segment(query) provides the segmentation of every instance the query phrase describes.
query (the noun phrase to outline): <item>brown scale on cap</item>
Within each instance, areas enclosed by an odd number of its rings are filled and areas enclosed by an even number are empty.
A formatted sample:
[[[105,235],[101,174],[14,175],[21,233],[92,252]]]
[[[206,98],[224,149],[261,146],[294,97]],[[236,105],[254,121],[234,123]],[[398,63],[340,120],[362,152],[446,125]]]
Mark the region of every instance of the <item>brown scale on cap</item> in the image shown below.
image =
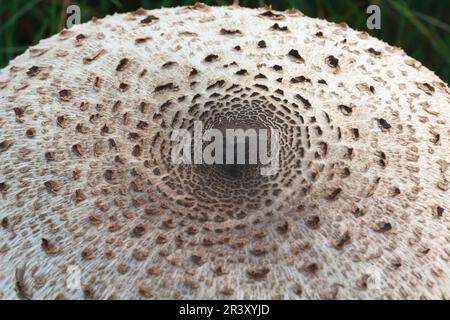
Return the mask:
[[[303,16],[297,11],[278,12],[268,9],[196,6],[118,14],[73,27],[45,40],[12,61],[0,74],[0,270],[0,298],[229,298],[233,299],[272,298],[450,298],[450,231],[449,182],[450,144],[449,87],[435,75],[401,50],[345,26]],[[202,121],[205,128],[274,128],[280,132],[280,168],[274,176],[261,176],[258,165],[174,165],[170,156],[175,144],[170,138],[174,129],[193,130],[194,121]],[[66,289],[69,266],[81,268],[81,290]]]

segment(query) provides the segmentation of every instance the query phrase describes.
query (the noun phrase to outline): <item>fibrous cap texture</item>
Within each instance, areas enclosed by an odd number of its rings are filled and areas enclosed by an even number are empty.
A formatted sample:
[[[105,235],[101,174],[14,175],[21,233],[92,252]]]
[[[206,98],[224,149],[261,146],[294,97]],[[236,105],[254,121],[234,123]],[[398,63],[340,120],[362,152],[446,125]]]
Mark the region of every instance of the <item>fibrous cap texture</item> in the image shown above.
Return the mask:
[[[196,6],[118,14],[75,26],[43,41],[12,61],[0,74],[0,298],[230,298],[234,299],[401,298],[450,298],[449,172],[449,88],[442,80],[403,51],[344,25],[306,17],[294,9],[283,12],[235,7]],[[169,158],[175,143],[169,138],[175,129],[192,130],[195,121],[201,121],[206,129],[223,125],[277,129],[280,134],[280,168],[275,175],[261,176],[248,165],[232,174],[219,165],[175,165]],[[81,275],[79,289],[67,285],[73,268]]]

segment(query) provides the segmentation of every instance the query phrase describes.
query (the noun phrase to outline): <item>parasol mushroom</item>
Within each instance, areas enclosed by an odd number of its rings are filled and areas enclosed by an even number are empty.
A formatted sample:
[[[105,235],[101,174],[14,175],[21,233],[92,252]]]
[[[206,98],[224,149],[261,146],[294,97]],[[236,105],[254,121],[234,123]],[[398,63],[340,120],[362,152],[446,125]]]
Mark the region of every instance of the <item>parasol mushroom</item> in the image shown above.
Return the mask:
[[[214,7],[198,4],[192,6],[117,14],[78,25],[42,41],[9,63],[0,73],[0,297],[4,299],[106,298],[357,299],[382,298],[450,298],[450,218],[449,191],[450,134],[449,87],[433,73],[399,49],[345,25],[307,17],[295,10],[280,12],[268,8]],[[253,166],[189,165],[172,163],[170,156],[174,143],[170,138],[175,129],[191,130],[196,120],[213,129],[225,121],[229,127],[275,128],[281,133],[280,168],[276,174],[263,176]],[[80,269],[80,288],[68,287],[69,268]]]

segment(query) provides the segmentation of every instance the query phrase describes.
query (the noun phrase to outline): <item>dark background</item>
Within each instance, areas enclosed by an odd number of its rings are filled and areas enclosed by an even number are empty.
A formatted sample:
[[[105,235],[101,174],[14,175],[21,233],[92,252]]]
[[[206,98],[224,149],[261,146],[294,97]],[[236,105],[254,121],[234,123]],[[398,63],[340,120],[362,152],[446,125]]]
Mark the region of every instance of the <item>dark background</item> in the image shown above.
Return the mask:
[[[338,22],[346,21],[350,27],[360,30],[366,30],[366,9],[371,4],[378,4],[381,9],[381,30],[367,30],[371,34],[391,44],[402,48],[411,56],[422,62],[448,83],[450,82],[450,0],[271,0],[240,0],[241,6],[254,7],[262,7],[265,2],[271,3],[274,9],[281,10],[294,7],[298,9],[308,16],[324,18],[331,21]],[[64,24],[65,18],[65,8],[71,4],[79,4],[81,9],[81,21],[86,23],[93,15],[100,18],[108,14],[131,11],[141,7],[148,9],[192,4],[196,1],[182,0],[126,0],[81,0],[77,1],[63,0],[0,0],[0,68],[6,66],[11,59],[25,51],[28,46],[38,43],[40,39],[46,38],[58,32]],[[204,0],[205,4],[226,5],[232,4],[233,0]]]

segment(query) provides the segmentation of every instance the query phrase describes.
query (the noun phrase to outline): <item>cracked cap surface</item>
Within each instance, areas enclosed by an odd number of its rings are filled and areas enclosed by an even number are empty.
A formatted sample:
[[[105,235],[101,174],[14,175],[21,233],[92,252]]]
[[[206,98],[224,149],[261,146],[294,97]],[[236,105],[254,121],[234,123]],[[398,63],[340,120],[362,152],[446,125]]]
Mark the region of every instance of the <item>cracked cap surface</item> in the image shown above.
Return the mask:
[[[343,25],[306,17],[296,10],[278,11],[232,7],[210,7],[199,3],[194,6],[117,14],[79,25],[40,42],[0,71],[0,298],[98,298],[229,298],[233,299],[402,298],[450,298],[450,218],[448,170],[450,158],[450,89],[435,74],[397,48]],[[262,177],[246,166],[235,175],[219,166],[174,165],[169,158],[174,144],[170,139],[173,129],[192,129],[194,121],[202,121],[206,128],[215,128],[225,122],[237,127],[275,128],[281,132],[280,170],[276,175]],[[69,290],[66,285],[72,265],[81,271],[81,290]]]

